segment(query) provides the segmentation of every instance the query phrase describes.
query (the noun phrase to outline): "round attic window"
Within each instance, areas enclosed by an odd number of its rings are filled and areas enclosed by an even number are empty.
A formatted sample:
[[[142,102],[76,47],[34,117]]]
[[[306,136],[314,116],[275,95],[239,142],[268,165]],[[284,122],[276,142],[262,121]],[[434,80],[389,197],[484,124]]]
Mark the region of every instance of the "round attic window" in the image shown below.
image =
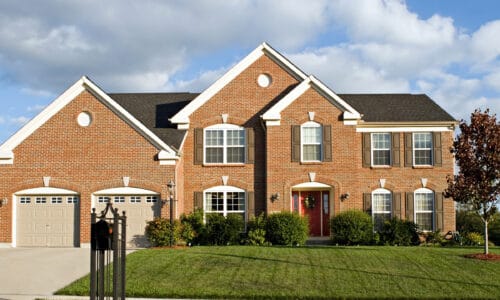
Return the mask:
[[[270,75],[268,74],[260,74],[257,79],[257,82],[259,86],[264,88],[269,87],[272,82],[272,79]]]
[[[77,122],[80,126],[85,127],[89,126],[90,125],[92,121],[92,117],[91,117],[90,113],[86,112],[82,112],[78,115],[77,120]]]

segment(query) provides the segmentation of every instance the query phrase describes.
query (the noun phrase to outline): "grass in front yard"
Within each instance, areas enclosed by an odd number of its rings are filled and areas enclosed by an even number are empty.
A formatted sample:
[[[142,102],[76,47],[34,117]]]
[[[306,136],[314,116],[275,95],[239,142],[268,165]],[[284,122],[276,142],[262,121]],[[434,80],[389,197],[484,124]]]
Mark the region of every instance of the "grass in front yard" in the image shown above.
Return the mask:
[[[480,248],[387,247],[311,247],[297,248],[233,246],[225,247],[197,247],[182,249],[150,249],[134,252],[127,257],[127,297],[215,298],[373,298],[500,298],[500,262],[490,262],[463,258],[464,254],[481,252]],[[88,295],[89,277],[84,277],[58,292],[57,294]],[[492,253],[500,253],[500,249],[494,248]]]

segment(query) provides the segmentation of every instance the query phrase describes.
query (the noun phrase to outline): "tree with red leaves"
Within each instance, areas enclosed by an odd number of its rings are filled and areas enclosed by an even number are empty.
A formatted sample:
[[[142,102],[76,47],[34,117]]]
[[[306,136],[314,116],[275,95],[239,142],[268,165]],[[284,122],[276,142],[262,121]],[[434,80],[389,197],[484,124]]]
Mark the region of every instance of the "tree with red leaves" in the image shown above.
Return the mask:
[[[450,152],[454,154],[459,170],[458,175],[447,177],[448,187],[445,191],[445,196],[453,198],[456,202],[468,205],[478,213],[484,223],[484,235],[485,239],[484,254],[488,254],[488,223],[492,221],[497,210],[498,203],[500,199],[500,123],[496,121],[496,114],[489,115],[489,109],[485,109],[484,113],[479,110],[475,110],[471,115],[470,125],[462,120],[459,126],[461,131],[454,142]]]

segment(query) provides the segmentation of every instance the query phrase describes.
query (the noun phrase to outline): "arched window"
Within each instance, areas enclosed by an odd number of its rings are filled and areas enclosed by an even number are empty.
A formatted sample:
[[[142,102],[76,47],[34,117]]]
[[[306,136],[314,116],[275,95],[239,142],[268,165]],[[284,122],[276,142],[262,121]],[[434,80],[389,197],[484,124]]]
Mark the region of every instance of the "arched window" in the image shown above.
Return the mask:
[[[314,122],[310,121],[305,123],[301,125],[301,156],[302,154],[301,160],[306,162],[309,161],[322,161],[322,153],[323,133],[321,124]]]
[[[434,192],[426,188],[421,188],[414,191],[414,218],[415,222],[420,230],[425,231],[433,231],[434,227]]]
[[[392,193],[388,190],[381,188],[372,191],[372,216],[374,224],[374,230],[377,231],[381,230],[385,221],[390,219],[392,215]]]
[[[204,191],[204,210],[205,214],[214,213],[218,213],[226,216],[229,214],[238,214],[242,216],[244,221],[246,206],[246,195],[245,191],[239,188],[230,186],[217,186],[208,189]]]
[[[208,127],[204,129],[204,162],[209,164],[211,163],[218,164],[245,163],[245,129],[239,126],[230,124],[219,124]]]

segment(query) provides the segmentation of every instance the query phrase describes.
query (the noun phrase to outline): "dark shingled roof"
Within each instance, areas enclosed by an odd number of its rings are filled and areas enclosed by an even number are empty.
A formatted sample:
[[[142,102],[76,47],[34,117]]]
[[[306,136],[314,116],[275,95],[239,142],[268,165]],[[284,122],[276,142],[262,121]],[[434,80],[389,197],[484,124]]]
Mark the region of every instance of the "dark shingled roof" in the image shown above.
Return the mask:
[[[178,130],[176,126],[170,123],[168,119],[174,115],[198,95],[194,93],[110,93],[109,96],[130,113],[142,123],[169,146],[173,146],[176,150],[179,149],[185,134],[186,130]]]
[[[415,95],[409,94],[339,94],[338,96],[347,102],[356,110],[363,115],[362,120],[369,122],[401,122],[450,121],[452,122],[456,120],[426,95],[422,94]]]

